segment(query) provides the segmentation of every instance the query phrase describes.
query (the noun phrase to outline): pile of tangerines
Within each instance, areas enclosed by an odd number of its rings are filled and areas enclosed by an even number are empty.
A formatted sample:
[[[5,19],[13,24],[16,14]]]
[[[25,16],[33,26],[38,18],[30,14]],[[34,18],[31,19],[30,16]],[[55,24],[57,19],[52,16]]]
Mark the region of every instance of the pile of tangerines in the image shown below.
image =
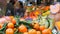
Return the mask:
[[[33,24],[33,29],[29,29],[29,31],[26,26],[22,24],[18,27],[18,32],[22,32],[24,34],[52,34],[52,31],[49,29],[47,29],[43,26],[39,26],[39,24],[37,23],[35,24]],[[8,23],[6,31],[6,34],[14,34],[14,33],[16,30],[16,28],[14,28],[14,24],[12,23]]]
[[[29,29],[24,25],[22,24],[18,26],[20,27],[16,28],[15,27],[14,25],[16,24],[16,20],[12,17],[10,17],[11,19],[11,21],[7,24],[5,33],[8,34],[14,34],[14,33],[16,30],[17,28],[18,30],[18,32],[22,32],[24,34],[52,34],[52,33],[51,29],[46,29],[45,26],[41,26],[37,23],[32,23],[33,27],[33,29]],[[2,28],[3,24],[0,24],[0,30]]]
[[[28,30],[26,26],[22,24],[18,27],[18,32],[22,32],[24,34],[52,34],[51,30],[49,29],[47,29],[43,26],[38,26],[40,25],[36,23],[36,24],[33,25],[33,28],[35,29],[32,29]],[[14,34],[14,31],[16,31],[16,28],[14,28],[14,24],[12,23],[8,23],[6,31],[6,34]]]

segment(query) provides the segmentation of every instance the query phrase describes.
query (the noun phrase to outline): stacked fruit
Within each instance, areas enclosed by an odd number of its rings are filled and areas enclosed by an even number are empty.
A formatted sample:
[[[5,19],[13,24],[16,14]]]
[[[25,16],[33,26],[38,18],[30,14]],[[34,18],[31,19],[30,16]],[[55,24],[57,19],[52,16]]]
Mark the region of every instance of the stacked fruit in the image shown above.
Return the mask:
[[[25,15],[25,18],[29,16],[30,18],[35,19],[33,18],[38,18],[38,14],[39,15],[45,16],[50,14],[50,6],[39,7],[38,5],[38,7],[34,6],[35,7],[30,6],[32,7],[27,7],[26,12],[27,15]]]
[[[39,8],[35,7],[27,7],[30,9],[27,9],[28,15],[26,15],[22,18],[19,17],[21,16],[14,16],[16,17],[10,16],[5,16],[0,19],[0,33],[5,34],[3,33],[8,34],[52,34],[52,29],[54,28],[54,24],[53,19],[49,18],[48,16],[50,13],[49,6],[46,6],[43,8],[42,9],[38,7]]]
[[[10,16],[10,18],[11,20],[10,21],[4,21],[8,23],[4,23],[4,24],[0,23],[0,33],[4,34],[5,33],[5,34],[52,34],[52,29],[51,28],[53,28],[53,22],[50,21],[48,22],[49,23],[49,25],[47,25],[47,23],[45,22],[46,23],[45,25],[42,25],[40,24],[41,22],[37,23],[37,22],[31,22],[30,23],[28,21],[24,21],[24,19],[22,19],[20,20],[20,17],[13,17],[13,16]],[[45,27],[46,24],[47,26],[50,26],[48,27],[47,28]],[[23,20],[21,21],[21,20]],[[51,24],[50,23],[51,23]]]

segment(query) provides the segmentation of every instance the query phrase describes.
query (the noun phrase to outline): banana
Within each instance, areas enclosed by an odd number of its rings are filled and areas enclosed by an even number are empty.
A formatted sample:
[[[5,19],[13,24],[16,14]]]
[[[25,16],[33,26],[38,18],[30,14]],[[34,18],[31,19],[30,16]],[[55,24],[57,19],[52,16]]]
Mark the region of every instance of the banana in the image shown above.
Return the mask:
[[[41,15],[44,16],[51,14],[50,13],[50,11],[46,11],[46,12]]]

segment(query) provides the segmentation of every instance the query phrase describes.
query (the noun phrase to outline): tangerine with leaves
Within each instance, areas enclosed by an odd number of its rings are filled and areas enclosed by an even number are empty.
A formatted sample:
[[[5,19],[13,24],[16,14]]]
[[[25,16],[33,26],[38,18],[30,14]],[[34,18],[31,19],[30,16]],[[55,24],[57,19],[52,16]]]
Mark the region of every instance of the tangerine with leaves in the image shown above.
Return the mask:
[[[9,16],[11,19],[11,21],[14,17],[15,16]]]
[[[34,29],[39,30],[39,26],[40,27],[38,23],[37,23],[35,24],[34,24],[33,28],[36,28]]]
[[[16,24],[16,20],[14,19],[12,19],[12,23],[15,24]]]
[[[14,29],[14,24],[12,23],[8,23],[7,26],[7,28],[11,28]]]
[[[32,29],[27,32],[30,34],[37,34],[37,31],[34,29]]]
[[[42,32],[42,34],[52,34],[52,31],[49,29],[44,29]]]
[[[40,30],[43,31],[45,28],[45,26],[40,26]]]
[[[0,23],[0,30],[3,26],[4,25]]]
[[[22,24],[22,26],[21,24],[18,28],[19,32],[24,32],[22,33],[27,32],[27,27],[26,26]]]
[[[10,28],[9,27],[6,31],[6,34],[14,34],[14,30]]]

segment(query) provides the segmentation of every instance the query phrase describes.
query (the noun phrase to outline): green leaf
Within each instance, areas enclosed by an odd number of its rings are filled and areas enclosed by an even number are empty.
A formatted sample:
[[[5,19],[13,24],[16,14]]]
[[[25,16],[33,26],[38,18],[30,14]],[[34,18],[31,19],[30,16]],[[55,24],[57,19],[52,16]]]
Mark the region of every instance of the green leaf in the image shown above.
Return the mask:
[[[20,23],[20,19],[18,18],[16,18],[16,22],[15,27],[17,27],[21,24],[18,23]]]
[[[18,33],[18,29],[13,33],[16,34]]]
[[[19,32],[18,34],[24,34],[20,32]]]
[[[33,28],[31,25],[31,23],[20,21],[20,24],[24,24],[28,29]]]
[[[0,31],[0,34],[6,34],[2,31]]]
[[[3,27],[0,29],[0,31],[4,31],[6,29],[7,23],[4,23]]]

